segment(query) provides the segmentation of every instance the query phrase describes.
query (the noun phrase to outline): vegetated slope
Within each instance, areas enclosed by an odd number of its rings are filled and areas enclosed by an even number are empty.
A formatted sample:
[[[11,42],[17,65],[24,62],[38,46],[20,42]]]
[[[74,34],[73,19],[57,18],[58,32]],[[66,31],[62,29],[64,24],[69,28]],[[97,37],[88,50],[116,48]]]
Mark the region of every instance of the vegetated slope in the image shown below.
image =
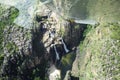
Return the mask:
[[[45,70],[42,68],[46,68],[44,64],[46,61],[41,59],[46,59],[44,57],[40,58],[43,50],[45,50],[44,49],[40,47],[42,46],[41,44],[39,45],[38,43],[41,43],[37,40],[39,39],[39,35],[37,31],[35,30],[39,30],[35,28],[34,31],[31,31],[31,29],[26,29],[17,25],[13,23],[14,19],[18,16],[19,11],[16,8],[4,5],[0,5],[0,80],[34,80],[34,79],[37,80],[37,79],[39,80],[42,78],[40,77],[44,78]],[[38,50],[39,52],[41,48],[42,49],[42,51],[37,53]],[[34,53],[31,54],[32,50],[33,50]],[[31,47],[37,48],[35,49],[31,49],[33,48]],[[34,39],[32,39],[33,37],[31,36],[34,36]],[[42,62],[43,60],[44,62]],[[36,45],[37,44],[37,47]]]
[[[0,4],[0,64],[2,62],[4,54],[3,53],[3,46],[4,34],[4,30],[6,27],[6,26],[14,24],[12,23],[15,18],[17,17],[19,12],[16,8],[3,5]]]
[[[120,25],[116,23],[113,23],[109,24],[101,24],[95,28],[92,27],[94,26],[87,26],[89,27],[87,31],[86,29],[85,35],[85,38],[83,42],[80,45],[80,51],[79,68],[79,76],[80,80],[120,80]]]

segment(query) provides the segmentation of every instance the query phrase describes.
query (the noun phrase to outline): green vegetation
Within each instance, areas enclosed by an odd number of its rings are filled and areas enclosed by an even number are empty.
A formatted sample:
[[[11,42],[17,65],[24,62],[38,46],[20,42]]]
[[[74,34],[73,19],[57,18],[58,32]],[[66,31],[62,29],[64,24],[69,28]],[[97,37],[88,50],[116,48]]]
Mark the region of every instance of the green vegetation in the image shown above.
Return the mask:
[[[75,56],[75,54],[71,53],[69,54],[68,54],[64,56],[63,55],[62,62],[62,63],[64,66],[69,65],[73,62],[73,58],[72,60],[73,56]]]
[[[8,9],[3,8],[6,6],[3,7],[3,5],[0,5],[0,66],[3,62],[4,58],[3,48],[4,34],[4,29],[5,29],[7,25],[9,25],[13,24],[13,20],[17,17],[19,12],[18,11],[18,10],[13,7],[7,8]],[[14,48],[16,47],[16,49],[14,49],[14,50],[18,50],[17,49],[17,47],[14,45],[10,44],[8,45],[7,45],[9,49],[13,49],[12,48],[14,46]],[[13,50],[12,50],[12,51],[13,51]]]
[[[67,71],[72,69],[72,65],[75,58],[75,55],[77,54],[73,53],[68,53],[70,54],[66,54],[66,55],[62,57],[61,64],[62,62],[61,71],[62,78],[65,76],[66,72]]]
[[[87,28],[84,32],[83,36],[85,37],[91,30],[93,26],[89,25],[87,25]]]
[[[110,27],[112,34],[111,33],[111,38],[116,40],[120,40],[120,25],[116,23],[117,24],[111,24]]]
[[[81,42],[80,47],[80,56],[79,68],[80,76],[79,76],[81,80],[95,80],[93,79],[99,80],[103,80],[107,79],[118,80],[120,79],[119,72],[120,74],[120,61],[120,56],[119,58],[120,52],[119,54],[120,50],[120,28],[119,24],[115,24],[115,23],[113,24],[106,24],[100,25],[93,29],[89,30],[89,28],[88,27],[87,34],[85,31],[85,36],[86,36],[83,42]]]
[[[77,25],[76,24],[75,29],[79,29],[79,27],[81,26]]]
[[[1,21],[0,22],[0,53],[4,52],[3,51],[3,47],[2,46],[4,45],[2,45],[4,37],[4,32],[3,34],[4,31],[4,27],[5,29],[6,25],[11,25],[16,17],[17,17],[19,12],[18,11],[18,10],[13,7],[11,7],[5,10],[1,7],[0,8],[0,9],[4,11],[1,11],[0,16]],[[8,13],[8,14],[9,15],[4,16],[4,14],[7,14]],[[9,13],[8,12],[9,10],[10,12]]]
[[[0,57],[0,65],[1,65],[4,59],[4,54],[1,54]]]
[[[18,48],[16,44],[12,42],[8,42],[6,45],[6,47],[9,53],[11,54],[16,52],[17,50],[18,52]]]
[[[65,31],[65,30],[61,28],[59,32],[59,35],[62,36],[64,35]]]
[[[16,9],[13,7],[10,8],[10,13],[8,18],[10,23],[13,23],[14,19],[18,16],[19,12],[18,9]]]

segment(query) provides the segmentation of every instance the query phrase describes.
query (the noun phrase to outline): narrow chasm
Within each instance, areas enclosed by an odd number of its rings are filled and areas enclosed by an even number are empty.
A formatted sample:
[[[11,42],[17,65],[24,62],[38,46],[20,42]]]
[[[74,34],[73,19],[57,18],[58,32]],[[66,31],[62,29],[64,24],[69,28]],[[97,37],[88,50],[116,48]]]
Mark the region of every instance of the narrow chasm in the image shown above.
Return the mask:
[[[65,79],[67,80],[68,78],[66,79],[67,72],[72,70],[72,65],[75,59],[76,55],[76,51],[81,41],[84,40],[83,32],[84,32],[87,27],[87,25],[85,24],[79,24],[71,21],[59,20],[58,16],[53,12],[50,11],[49,15],[40,16],[36,16],[36,21],[38,22],[39,26],[38,28],[34,29],[33,42],[33,52],[37,51],[36,52],[38,56],[39,55],[41,54],[41,56],[45,55],[46,56],[47,66],[47,71],[46,75],[50,80],[54,80],[55,78]],[[72,78],[71,79],[73,78],[78,79],[78,78],[68,75]],[[55,73],[57,69],[58,71],[59,72]],[[59,75],[56,77],[55,76],[55,75]]]

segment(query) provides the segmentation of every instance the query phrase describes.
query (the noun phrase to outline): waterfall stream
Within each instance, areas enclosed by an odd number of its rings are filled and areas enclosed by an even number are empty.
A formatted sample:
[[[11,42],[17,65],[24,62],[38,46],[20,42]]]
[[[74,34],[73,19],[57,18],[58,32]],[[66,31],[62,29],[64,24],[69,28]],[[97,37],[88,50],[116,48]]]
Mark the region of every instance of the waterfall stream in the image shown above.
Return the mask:
[[[94,25],[98,22],[91,20],[76,20],[78,19],[74,20],[75,23],[85,24],[89,24]]]
[[[54,49],[56,54],[56,59],[59,60],[60,59],[59,54],[57,51],[55,44],[53,44]]]
[[[70,50],[68,50],[66,45],[63,40],[63,38],[61,38],[62,43],[67,54],[69,51]]]

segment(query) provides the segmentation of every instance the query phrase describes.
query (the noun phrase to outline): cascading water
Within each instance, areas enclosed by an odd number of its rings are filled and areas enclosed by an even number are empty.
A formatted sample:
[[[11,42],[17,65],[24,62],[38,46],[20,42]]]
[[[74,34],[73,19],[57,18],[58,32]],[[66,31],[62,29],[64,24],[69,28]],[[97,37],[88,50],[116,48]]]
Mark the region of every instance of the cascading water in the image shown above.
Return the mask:
[[[56,59],[59,60],[60,59],[59,54],[57,51],[55,44],[53,44],[54,49],[56,54]]]
[[[42,2],[39,2],[39,0],[23,0],[24,1],[18,0],[0,0],[0,3],[16,7],[19,11],[19,16],[15,19],[14,23],[18,24],[18,25],[26,28],[30,28],[32,26],[33,22],[33,17],[34,17],[37,10],[37,6],[39,5],[40,6],[46,5],[48,7],[57,14],[61,16],[63,19],[68,20],[73,20],[77,23],[86,24],[91,24],[93,25],[97,23],[98,22],[120,22],[120,17],[118,17],[120,13],[120,8],[119,6],[120,0],[104,0],[106,1],[98,0],[58,0],[40,0]],[[114,3],[114,5],[110,5],[113,3]]]
[[[97,22],[92,20],[79,20],[75,19],[74,22],[76,23],[85,24],[89,24],[93,25],[97,24]]]
[[[63,38],[61,38],[62,43],[67,54],[69,51],[70,50],[68,50],[66,45],[65,44],[63,40]]]

